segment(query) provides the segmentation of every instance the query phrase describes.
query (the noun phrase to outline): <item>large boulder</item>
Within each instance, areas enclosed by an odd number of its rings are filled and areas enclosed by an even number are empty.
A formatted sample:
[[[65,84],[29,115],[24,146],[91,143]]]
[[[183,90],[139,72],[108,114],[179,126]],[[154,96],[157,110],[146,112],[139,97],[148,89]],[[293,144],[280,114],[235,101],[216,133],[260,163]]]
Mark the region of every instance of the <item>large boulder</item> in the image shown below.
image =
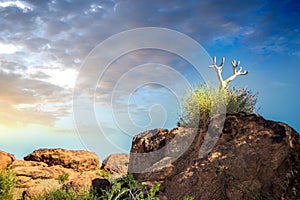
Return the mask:
[[[62,188],[64,184],[71,183],[73,188],[77,188],[78,190],[89,189],[92,184],[92,180],[96,178],[102,178],[97,174],[98,170],[85,171],[81,172],[76,171],[70,168],[65,168],[59,165],[48,166],[46,163],[33,161],[28,161],[16,160],[11,167],[11,171],[16,175],[16,179],[18,183],[16,187],[16,192],[22,194],[24,199],[31,199],[37,196],[55,189]],[[65,176],[65,180],[60,177]]]
[[[24,158],[26,160],[18,160],[14,161],[10,168],[15,175],[18,182],[14,192],[18,194],[24,199],[32,199],[39,195],[41,195],[52,190],[61,188],[66,189],[71,189],[76,191],[87,190],[95,184],[93,180],[102,180],[97,182],[98,183],[103,182],[103,184],[109,182],[99,174],[100,167],[100,163],[96,154],[86,151],[81,151],[58,149],[38,149]],[[97,187],[103,186],[101,185]]]
[[[59,165],[65,168],[70,168],[78,172],[87,171],[100,169],[100,163],[98,158],[96,154],[94,153],[82,150],[67,150],[59,148],[54,148],[56,149],[40,149],[36,150],[32,153],[24,157],[25,162],[26,161],[33,161],[46,163],[49,166]]]
[[[85,172],[78,174],[76,174],[76,176],[71,178],[63,184],[63,188],[69,190],[73,190],[77,192],[80,191],[84,190],[86,191],[91,188],[92,185],[93,187],[93,183],[95,179],[100,179],[104,181],[109,182],[108,180],[100,176],[97,172],[98,171],[88,171],[90,172]]]
[[[215,116],[213,125],[207,134],[207,128],[199,129],[196,134],[190,133],[193,141],[188,141],[189,146],[184,153],[178,150],[177,159],[171,152],[169,139],[175,138],[172,134],[180,135],[181,133],[190,131],[183,128],[177,128],[171,131],[161,130],[153,130],[152,134],[144,133],[137,136],[133,139],[129,168],[133,170],[135,177],[144,180],[142,181],[152,180],[151,175],[158,176],[163,174],[163,166],[172,167],[172,170],[164,175],[161,191],[159,195],[161,199],[182,199],[186,196],[194,196],[196,200],[217,199],[261,199],[274,197],[278,199],[300,199],[300,138],[298,133],[293,129],[284,123],[269,121],[258,115],[248,115],[241,113],[226,115],[224,126],[219,126],[224,119],[224,115]],[[160,162],[165,163],[159,168],[155,167]],[[204,152],[211,147],[213,149],[207,154]],[[154,155],[158,156],[159,160],[152,159]],[[150,154],[158,150],[162,150],[155,154]],[[166,141],[161,137],[165,134]],[[169,146],[169,147],[163,150],[164,146]],[[220,130],[221,134],[215,134]],[[147,164],[143,163],[150,160]],[[152,170],[144,170],[147,168]]]
[[[57,183],[58,181],[57,180],[59,176],[64,174],[68,174],[68,179],[71,179],[77,177],[77,172],[71,169],[65,168],[61,166],[58,165],[49,167],[46,163],[33,161],[26,161],[18,160],[13,163],[11,171],[16,175],[16,179],[18,180],[18,187],[23,188],[27,188],[32,187],[37,185],[43,180],[50,179],[54,179]]]
[[[197,132],[195,129],[187,129],[179,127],[172,130],[162,129],[156,129],[144,132],[137,135],[133,138],[131,151],[130,155],[130,159],[129,172],[134,174],[135,178],[145,181],[159,181],[163,180],[171,174],[173,173],[174,169],[173,162],[179,158],[189,147],[193,140]]]
[[[58,180],[50,179],[39,179],[37,183],[34,185],[30,187],[26,188],[15,188],[15,192],[16,194],[16,189],[19,189],[17,190],[20,194],[18,195],[23,198],[21,198],[19,199],[26,200],[30,200],[34,199],[38,196],[42,196],[44,194],[54,190],[62,188],[61,187],[61,185],[56,181]]]
[[[14,155],[0,150],[0,171],[8,169],[15,160],[16,160]]]
[[[112,173],[116,173],[122,175],[126,175],[128,171],[129,158],[129,154],[121,153],[123,154],[112,154],[105,159],[102,163],[101,169],[103,169],[107,171]]]
[[[95,180],[102,180],[102,182],[109,183],[109,181],[98,175],[97,171],[93,171],[77,172],[71,169],[64,168],[60,166],[51,166],[44,169],[47,175],[42,177],[38,174],[44,174],[38,169],[33,168],[31,169],[27,169],[26,173],[28,173],[27,179],[24,183],[20,182],[25,177],[25,173],[22,174],[17,173],[17,179],[19,183],[17,188],[22,191],[22,199],[34,199],[36,196],[41,195],[50,191],[57,189],[71,190],[76,192],[87,191],[93,186],[94,188]],[[59,176],[64,174],[68,174],[67,180],[63,181],[59,181]],[[38,175],[29,175],[36,173]],[[33,172],[36,170],[38,172]]]

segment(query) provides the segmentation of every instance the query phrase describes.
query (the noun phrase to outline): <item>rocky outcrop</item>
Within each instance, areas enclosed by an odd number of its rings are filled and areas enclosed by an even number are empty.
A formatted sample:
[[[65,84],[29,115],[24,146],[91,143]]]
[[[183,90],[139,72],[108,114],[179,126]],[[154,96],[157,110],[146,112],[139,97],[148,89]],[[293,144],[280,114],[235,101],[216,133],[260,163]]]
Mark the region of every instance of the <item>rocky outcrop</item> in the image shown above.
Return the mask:
[[[102,169],[114,174],[124,175],[128,171],[134,174],[135,178],[142,180],[146,184],[152,186],[158,182],[162,183],[158,199],[182,199],[186,196],[193,196],[196,200],[217,199],[229,199],[233,200],[244,199],[300,199],[300,138],[298,133],[286,124],[267,120],[258,115],[248,115],[241,113],[214,117],[210,129],[189,129],[180,127],[172,130],[156,129],[142,133],[134,137],[130,157],[125,154],[113,154],[103,161]],[[0,151],[0,170],[10,169],[16,176],[18,183],[16,190],[17,193],[23,194],[23,199],[30,199],[40,194],[59,188],[76,191],[89,188],[93,186],[96,190],[100,190],[111,187],[110,182],[100,175],[104,173],[100,170],[100,162],[95,154],[87,151],[76,151],[60,149],[39,149],[25,157],[24,161],[16,160],[12,154]]]
[[[131,151],[130,155],[130,159],[129,172],[134,174],[135,178],[147,181],[159,181],[163,180],[171,174],[172,174],[175,168],[174,167],[173,162],[177,160],[189,147],[193,140],[197,132],[193,129],[187,129],[179,127],[172,130],[162,129],[156,129],[144,132],[138,135],[133,138]]]
[[[49,166],[59,165],[65,168],[69,168],[79,172],[85,171],[96,170],[100,168],[100,163],[98,158],[96,154],[94,153],[82,150],[67,150],[59,148],[55,148],[57,149],[42,149],[36,150],[32,153],[24,157],[25,162],[26,161],[33,161],[46,163]]]
[[[97,172],[93,171],[89,171],[91,172],[84,172],[80,174],[78,174],[74,177],[71,178],[63,184],[63,188],[69,190],[73,190],[77,192],[80,191],[85,190],[83,189],[87,190],[93,186],[95,181],[96,180],[100,180],[103,182],[108,183],[110,182],[106,179],[100,176]]]
[[[16,160],[14,155],[6,152],[4,152],[0,150],[0,171],[3,170],[5,170],[10,167],[12,163]]]
[[[16,160],[12,166],[12,172],[15,174],[18,181],[18,187],[21,188],[25,188],[34,187],[40,183],[42,181],[48,179],[53,179],[57,181],[55,182],[59,182],[57,180],[59,176],[64,174],[68,174],[68,179],[71,179],[76,177],[76,171],[57,165],[48,167],[47,163],[32,161],[28,161]]]
[[[158,129],[137,135],[133,140],[130,158],[129,171],[134,172],[135,177],[144,181],[151,180],[153,176],[163,181],[160,194],[160,199],[183,199],[186,195],[194,196],[196,200],[217,199],[261,199],[269,197],[274,197],[280,199],[300,199],[300,141],[299,134],[289,126],[283,123],[266,120],[258,115],[248,115],[241,113],[239,114],[231,114],[226,116],[224,126],[218,126],[223,123],[215,123],[216,125],[211,127],[211,131],[207,134],[207,128],[193,131],[189,129],[177,128],[170,131],[166,130]],[[212,119],[216,122],[221,121],[225,117],[221,115]],[[180,144],[184,146],[189,146],[184,150],[174,144]],[[207,154],[203,153],[210,147],[213,149]],[[217,130],[221,130],[221,135],[216,134]],[[174,138],[178,142],[172,143]],[[187,144],[183,143],[187,140]]]
[[[100,169],[100,163],[96,154],[86,151],[64,150],[66,149],[38,149],[24,158],[26,160],[15,160],[14,156],[4,152],[0,152],[1,164],[5,169],[9,169],[15,174],[18,183],[14,192],[18,196],[22,196],[22,199],[31,199],[37,196],[55,189],[62,188],[70,190],[71,189],[78,191],[81,190],[88,189],[94,184],[98,189],[102,187],[107,187],[109,181],[104,178],[98,173]]]
[[[116,173],[122,175],[123,175],[127,174],[129,161],[129,154],[124,154],[124,153],[122,154],[112,154],[105,159],[102,163],[101,169],[103,169],[107,171],[112,173]]]

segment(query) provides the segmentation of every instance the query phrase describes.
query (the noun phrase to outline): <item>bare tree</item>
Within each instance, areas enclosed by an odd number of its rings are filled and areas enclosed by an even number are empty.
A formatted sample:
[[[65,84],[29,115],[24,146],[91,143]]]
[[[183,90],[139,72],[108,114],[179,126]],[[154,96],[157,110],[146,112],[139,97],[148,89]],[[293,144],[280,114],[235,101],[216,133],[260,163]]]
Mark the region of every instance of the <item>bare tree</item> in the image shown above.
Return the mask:
[[[239,67],[240,61],[236,62],[236,60],[234,60],[231,62],[233,70],[233,75],[232,75],[225,80],[224,81],[221,72],[222,74],[222,69],[224,65],[225,60],[224,56],[219,66],[216,65],[216,56],[214,56],[213,60],[213,64],[208,67],[210,68],[214,68],[217,74],[219,82],[220,82],[220,90],[226,90],[228,87],[229,83],[233,80],[238,76],[240,75],[244,75],[248,74],[248,71],[246,69],[244,72],[241,65],[239,69],[237,69],[238,65]]]

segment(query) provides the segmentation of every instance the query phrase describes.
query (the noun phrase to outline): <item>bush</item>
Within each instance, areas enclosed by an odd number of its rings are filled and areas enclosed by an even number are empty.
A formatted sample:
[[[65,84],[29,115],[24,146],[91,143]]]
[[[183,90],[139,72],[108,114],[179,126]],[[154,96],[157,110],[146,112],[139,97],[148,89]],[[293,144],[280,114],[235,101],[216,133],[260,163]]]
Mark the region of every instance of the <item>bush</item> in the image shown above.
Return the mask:
[[[33,200],[96,200],[97,198],[94,194],[86,191],[83,191],[79,193],[77,193],[73,191],[68,191],[61,189],[57,189],[43,195],[38,196]]]
[[[97,173],[96,171],[96,175],[100,176],[106,179],[110,179],[110,172],[107,171],[103,169],[100,169]]]
[[[61,184],[68,180],[69,176],[66,172],[65,174],[63,174],[59,175],[57,179],[60,184]]]
[[[148,186],[144,185],[139,181],[134,180],[133,176],[132,174],[128,174],[127,176],[116,181],[112,184],[111,189],[104,191],[103,192],[100,199],[106,200],[108,199],[112,199],[116,200],[121,199],[129,199],[152,200],[159,199],[155,197],[155,195],[159,190],[160,185],[158,184],[151,189],[148,188]]]
[[[194,86],[192,90],[188,91],[186,95],[183,100],[183,107],[184,113],[182,117],[178,123],[179,126],[196,128],[199,127],[203,127],[208,125],[211,118],[212,117],[217,114],[223,114],[228,113],[232,114],[235,113],[244,112],[248,114],[254,113],[257,100],[257,94],[253,94],[250,90],[244,88],[242,89],[231,88],[226,91],[221,91],[217,88],[213,88],[206,85],[200,84],[200,86]]]
[[[16,184],[15,175],[13,174],[9,171],[0,171],[0,199],[3,200],[8,200],[12,199],[12,189],[15,185]]]
[[[70,190],[58,189],[37,197],[36,196],[35,200],[113,200],[120,200],[126,199],[131,200],[135,199],[146,200],[152,200],[159,199],[154,196],[158,192],[160,184],[158,184],[151,189],[148,188],[148,186],[144,185],[139,181],[134,180],[133,175],[129,174],[123,178],[119,179],[112,183],[111,189],[103,190],[97,190],[93,188],[89,191],[77,192]]]
[[[253,92],[245,88],[240,89],[232,88],[234,89],[229,89],[229,90],[226,96],[227,96],[226,101],[227,99],[227,113],[232,114],[242,112],[246,112],[244,113],[250,114],[254,113],[256,109],[257,97],[257,93],[255,94],[251,93]]]
[[[186,196],[185,195],[184,200],[193,200],[196,199],[192,196]]]

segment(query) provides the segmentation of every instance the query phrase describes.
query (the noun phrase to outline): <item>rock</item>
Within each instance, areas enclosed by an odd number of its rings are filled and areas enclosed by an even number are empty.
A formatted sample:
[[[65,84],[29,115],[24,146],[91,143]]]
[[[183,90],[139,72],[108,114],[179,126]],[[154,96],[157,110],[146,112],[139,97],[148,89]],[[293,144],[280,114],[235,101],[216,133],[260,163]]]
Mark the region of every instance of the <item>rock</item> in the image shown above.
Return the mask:
[[[48,176],[46,177],[36,176],[39,177],[35,179],[32,177],[28,178],[25,183],[19,183],[17,187],[19,188],[23,188],[22,194],[23,198],[27,199],[31,199],[39,195],[41,195],[52,190],[61,188],[65,190],[71,190],[75,192],[79,192],[84,190],[87,191],[92,187],[93,181],[98,178],[103,180],[104,178],[98,176],[96,171],[83,172],[77,172],[71,169],[67,169],[60,166],[52,166],[50,167],[46,167],[45,169]],[[68,179],[64,182],[60,183],[57,178],[61,173],[63,172],[69,175]],[[20,176],[17,175],[17,180],[20,180]],[[36,173],[41,173],[38,169]],[[49,171],[51,172],[51,176],[49,176]],[[21,176],[22,178],[27,177],[25,176]],[[27,174],[28,172],[30,170],[27,170]],[[108,182],[110,181],[105,179]],[[57,174],[54,173],[57,172]],[[24,161],[27,162],[29,161]]]
[[[12,168],[12,172],[16,175],[16,179],[17,179],[19,183],[18,186],[20,188],[29,188],[35,186],[36,186],[44,179],[52,179],[56,181],[54,182],[58,182],[58,177],[63,174],[68,174],[68,178],[73,178],[77,177],[77,172],[71,169],[65,168],[61,166],[50,166],[50,167],[45,163],[33,161],[24,161],[18,160],[13,163]]]
[[[163,180],[167,177],[173,173],[174,169],[174,165],[170,163],[173,161],[169,159],[171,158],[169,157],[165,157],[167,158],[162,158],[161,161],[160,161],[156,163],[152,165],[154,166],[145,169],[144,172],[134,173],[133,171],[132,173],[136,179],[142,180],[150,182],[162,181]],[[136,159],[135,162],[137,161]]]
[[[89,172],[84,172],[79,174],[75,174],[78,176],[73,177],[67,181],[63,184],[63,188],[68,190],[72,190],[76,192],[78,192],[84,190],[89,190],[92,186],[93,180],[98,178],[101,179],[105,179],[103,178],[98,176],[96,171],[91,171]]]
[[[4,170],[8,169],[15,160],[16,160],[14,155],[0,150],[0,171],[3,170]]]
[[[194,136],[187,149],[175,159],[171,149],[168,148],[156,154],[150,154],[161,149],[171,143],[171,139],[176,135],[180,135],[180,132],[189,132],[183,128],[177,128],[170,131],[161,129],[143,133],[134,137],[131,151],[129,168],[140,172],[134,174],[135,178],[140,178],[143,180],[151,179],[152,173],[156,176],[153,170],[149,172],[144,169],[151,168],[156,169],[155,165],[161,161],[174,168],[170,172],[165,174],[159,195],[163,199],[182,199],[186,196],[193,196],[196,200],[217,199],[228,199],[232,200],[243,199],[262,199],[268,196],[279,199],[300,199],[300,138],[298,133],[286,124],[267,120],[258,115],[248,115],[241,113],[239,114],[228,114],[225,119],[224,127],[216,125],[212,127],[210,134],[207,133],[207,128],[199,129]],[[216,122],[221,121],[224,116],[220,115],[213,118]],[[206,155],[204,151],[212,146],[212,150]],[[222,130],[221,135],[214,134],[216,130]],[[160,160],[152,159],[156,155]],[[214,139],[218,138],[214,144]],[[209,139],[205,142],[204,138]],[[150,160],[147,164],[143,163]],[[164,168],[160,165],[160,169]],[[137,156],[139,154],[144,156]]]
[[[42,149],[36,150],[32,153],[24,157],[25,162],[26,161],[32,161],[43,162],[45,163],[49,166],[59,165],[65,168],[70,168],[76,171],[80,172],[92,170],[96,170],[100,168],[100,163],[98,158],[96,154],[94,153],[82,150],[67,150],[59,148],[56,149]]]
[[[188,149],[194,138],[197,132],[195,129],[185,129],[180,127],[174,129],[170,131],[165,129],[156,129],[149,131],[144,132],[138,135],[133,138],[132,146],[130,156],[129,172],[134,174],[135,178],[146,181],[159,181],[163,180],[173,172],[174,168],[172,163],[176,160]]]
[[[101,178],[98,174],[100,167],[99,161],[96,155],[93,153],[85,151],[76,151],[60,149],[40,149],[25,157],[25,161],[19,160],[15,160],[11,166],[12,171],[16,176],[18,183],[14,191],[18,194],[22,195],[22,199],[32,199],[37,196],[55,189],[63,188],[66,189],[72,189],[76,191],[88,190],[92,185],[92,181],[97,178]],[[66,180],[62,180],[64,176]]]
[[[128,171],[129,158],[129,154],[113,154],[109,156],[102,162],[101,170],[102,169],[103,169],[109,172],[113,173],[117,173],[121,175],[126,175]]]
[[[22,191],[22,200],[31,200],[35,198],[44,194],[45,193],[47,193],[56,189],[58,189],[62,186],[56,181],[58,180],[51,179],[47,179],[45,180],[40,180],[40,182],[39,183],[27,188],[26,189]]]
[[[46,192],[48,192],[52,190],[57,189],[61,187],[61,185],[58,180],[59,175],[68,174],[68,180],[73,179],[78,177],[79,172],[77,172],[72,169],[64,168],[58,165],[49,167],[46,163],[33,161],[28,161],[16,160],[11,167],[12,172],[16,175],[16,179],[18,183],[15,189],[15,193],[22,194],[23,199],[31,199]]]
[[[96,178],[92,180],[92,188],[99,193],[103,191],[101,190],[107,190],[110,186],[111,185],[109,181],[107,179],[101,178]]]

